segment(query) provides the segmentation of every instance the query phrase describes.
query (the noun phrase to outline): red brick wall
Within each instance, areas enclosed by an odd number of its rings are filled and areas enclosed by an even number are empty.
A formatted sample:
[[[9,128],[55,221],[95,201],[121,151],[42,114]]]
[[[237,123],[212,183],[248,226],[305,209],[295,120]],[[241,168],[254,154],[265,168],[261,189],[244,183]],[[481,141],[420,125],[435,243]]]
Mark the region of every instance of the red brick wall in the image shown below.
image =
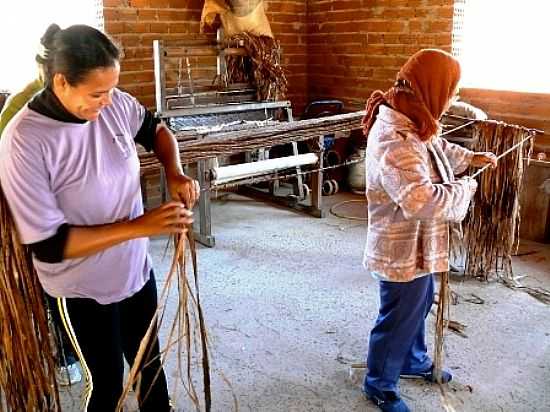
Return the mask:
[[[365,101],[374,89],[389,87],[398,69],[412,52],[425,47],[437,47],[450,50],[454,0],[266,0],[267,15],[275,35],[281,42],[283,50],[283,63],[288,72],[289,92],[296,114],[300,114],[308,100],[329,97],[343,100],[347,110],[362,109]],[[105,29],[123,45],[126,56],[122,64],[121,87],[129,91],[151,108],[154,103],[154,84],[152,50],[152,39],[190,39],[199,36],[199,23],[203,0],[104,0]],[[544,95],[472,90],[461,92],[464,99],[488,111],[491,117],[542,129],[550,130],[550,96]],[[537,140],[546,151],[550,149],[550,136],[543,136]]]
[[[283,59],[283,66],[287,70],[287,74],[289,83],[289,99],[292,101],[294,112],[300,116],[307,101],[307,78],[308,74],[307,61],[307,0],[266,0],[267,14],[274,35],[281,43]]]
[[[195,38],[199,30],[200,15],[202,8],[202,0],[103,0],[104,12],[105,30],[122,45],[125,55],[121,66],[120,87],[136,96],[142,103],[150,107],[154,107],[154,76],[152,46],[152,41],[156,39],[170,40],[168,39]]]
[[[307,101],[322,98],[336,98],[344,101],[347,110],[362,109],[367,98],[373,90],[390,86],[399,68],[410,55],[421,48],[436,47],[451,51],[454,0],[266,0],[267,12],[274,34],[281,42],[283,50],[283,63],[288,72],[289,92],[296,114],[300,115]],[[121,87],[129,91],[151,108],[154,104],[154,84],[152,50],[152,39],[190,39],[199,36],[199,23],[203,0],[103,0],[106,31],[118,39],[124,48],[126,56],[122,64]],[[487,111],[492,118],[550,131],[550,95],[504,92],[470,89],[461,91],[462,98]],[[537,150],[550,151],[550,135],[537,137]],[[152,193],[156,201],[159,193]]]
[[[362,109],[367,98],[373,90],[390,86],[398,70],[410,55],[421,48],[436,47],[451,51],[451,36],[453,16],[453,0],[308,0],[308,93],[310,100],[329,97],[343,100],[347,110]]]
[[[105,30],[123,45],[125,55],[121,69],[120,87],[135,95],[142,103],[150,107],[154,106],[154,77],[152,51],[152,40],[191,39],[203,36],[198,33],[203,0],[103,0],[104,9]],[[274,35],[281,41],[283,50],[283,64],[288,71],[289,85],[289,96],[299,114],[306,100],[307,89],[306,58],[307,49],[306,20],[306,0],[280,0],[267,2],[267,13]]]
[[[283,50],[283,63],[288,72],[289,84],[289,97],[298,116],[308,100],[326,97],[338,98],[344,101],[348,110],[359,109],[373,89],[388,87],[397,70],[410,54],[423,47],[438,47],[451,50],[452,0],[266,0],[266,9],[274,34],[281,42]],[[122,66],[121,87],[137,96],[145,105],[154,106],[154,81],[151,43],[153,39],[195,38],[198,34],[202,0],[104,0],[105,30],[122,43],[126,55]]]

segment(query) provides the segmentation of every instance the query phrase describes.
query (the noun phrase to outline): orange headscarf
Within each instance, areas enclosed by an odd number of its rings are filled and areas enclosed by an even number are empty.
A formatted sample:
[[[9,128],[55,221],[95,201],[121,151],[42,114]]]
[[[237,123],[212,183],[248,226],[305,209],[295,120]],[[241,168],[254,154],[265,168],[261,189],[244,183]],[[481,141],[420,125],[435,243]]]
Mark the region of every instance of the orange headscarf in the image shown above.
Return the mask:
[[[439,127],[439,119],[448,107],[450,101],[454,96],[460,77],[460,66],[457,60],[447,52],[435,49],[424,49],[411,56],[398,73],[395,84],[385,93],[379,90],[373,92],[367,102],[366,109],[366,114],[362,121],[364,135],[367,136],[376,118],[380,104],[385,104],[402,113],[414,122],[417,128],[420,139],[426,141],[433,137],[437,132]]]

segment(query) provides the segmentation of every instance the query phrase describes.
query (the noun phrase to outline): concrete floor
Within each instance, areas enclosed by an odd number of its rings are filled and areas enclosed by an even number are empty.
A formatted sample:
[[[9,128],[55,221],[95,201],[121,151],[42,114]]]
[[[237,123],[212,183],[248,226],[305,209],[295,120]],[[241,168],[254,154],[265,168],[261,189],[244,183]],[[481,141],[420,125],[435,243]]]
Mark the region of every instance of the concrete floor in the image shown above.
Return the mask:
[[[362,268],[361,261],[366,232],[365,223],[330,216],[318,219],[231,194],[213,205],[213,226],[217,242],[214,249],[200,248],[198,255],[202,300],[212,345],[211,354],[215,368],[213,375],[213,411],[233,411],[233,395],[237,397],[239,411],[373,411],[378,410],[362,397],[359,386],[349,378],[349,364],[362,361],[366,350],[369,332],[377,314],[378,295],[377,284]],[[453,280],[452,289],[459,295],[459,304],[451,307],[451,318],[467,325],[465,338],[449,332],[446,339],[447,365],[456,376],[447,391],[457,411],[550,411],[550,307],[523,291],[512,290],[496,282],[485,283],[460,278]],[[522,283],[550,290],[550,245],[523,242],[521,250],[525,255],[514,258],[515,275],[526,275]],[[411,380],[401,382],[402,395],[414,411],[443,411],[439,388]],[[154,239],[151,248],[160,285],[169,268],[170,256],[163,258],[167,239]],[[63,391],[65,410],[77,410],[80,384]],[[327,204],[362,197],[349,194],[340,194],[325,199]],[[175,373],[175,364],[172,358],[166,371],[172,384]],[[429,316],[428,341],[433,344],[433,316]],[[194,410],[191,406],[180,399],[176,410]],[[468,303],[472,293],[484,300],[483,304]],[[351,204],[348,213],[361,213],[360,204]],[[219,370],[230,380],[232,390],[221,379]],[[172,296],[169,311],[173,311],[176,301]],[[166,340],[164,329],[160,339]]]

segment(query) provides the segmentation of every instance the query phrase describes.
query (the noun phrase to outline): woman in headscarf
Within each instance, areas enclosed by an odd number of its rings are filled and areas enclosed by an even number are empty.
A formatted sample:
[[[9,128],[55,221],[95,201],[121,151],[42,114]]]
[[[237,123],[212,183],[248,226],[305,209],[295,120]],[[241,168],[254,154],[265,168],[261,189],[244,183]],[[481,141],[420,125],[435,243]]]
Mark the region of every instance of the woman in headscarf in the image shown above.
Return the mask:
[[[435,371],[425,343],[425,319],[433,303],[434,291],[433,274],[447,271],[449,267],[449,222],[461,222],[466,215],[470,201],[477,188],[476,181],[467,177],[456,180],[455,176],[465,172],[470,165],[480,167],[489,164],[496,166],[496,157],[491,153],[476,153],[451,143],[440,137],[439,119],[448,108],[457,93],[460,76],[460,64],[449,54],[440,50],[426,49],[413,54],[399,72],[395,84],[387,92],[376,91],[369,98],[363,123],[367,144],[366,155],[368,212],[369,216],[367,242],[364,257],[364,265],[380,282],[380,305],[378,317],[370,335],[367,359],[368,371],[363,384],[363,392],[383,411],[410,411],[399,395],[398,381],[401,375],[420,377],[432,382],[436,381],[436,375],[444,384],[453,378],[448,371]]]

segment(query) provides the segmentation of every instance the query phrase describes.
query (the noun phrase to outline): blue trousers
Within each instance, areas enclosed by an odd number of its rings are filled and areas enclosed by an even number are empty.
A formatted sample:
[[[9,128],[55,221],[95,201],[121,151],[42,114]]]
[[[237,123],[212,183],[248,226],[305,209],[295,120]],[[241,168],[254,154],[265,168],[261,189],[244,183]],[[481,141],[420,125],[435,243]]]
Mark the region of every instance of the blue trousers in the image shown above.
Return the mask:
[[[433,303],[434,295],[434,282],[433,275],[429,274],[409,282],[398,282],[380,281],[380,304],[379,315],[371,332],[367,357],[367,364],[368,370],[365,378],[364,385],[382,392],[389,391],[399,395],[398,382],[400,374],[412,374],[428,370],[432,364],[432,359],[428,356],[425,338],[425,320]]]

